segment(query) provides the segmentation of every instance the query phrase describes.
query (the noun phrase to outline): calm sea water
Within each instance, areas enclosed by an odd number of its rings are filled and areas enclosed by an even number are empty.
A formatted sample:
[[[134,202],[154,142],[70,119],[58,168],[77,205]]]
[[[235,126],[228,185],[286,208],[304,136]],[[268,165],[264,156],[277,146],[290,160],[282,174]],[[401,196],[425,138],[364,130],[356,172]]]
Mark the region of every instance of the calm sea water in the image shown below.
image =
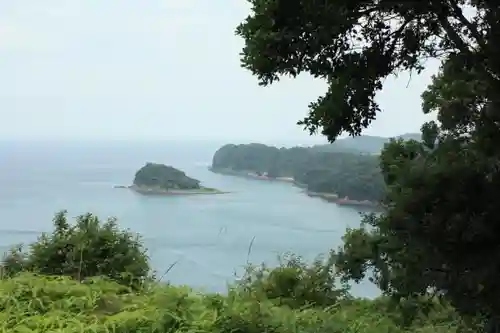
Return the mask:
[[[302,194],[299,189],[287,184],[264,182],[214,174],[206,170],[219,144],[183,143],[128,143],[124,142],[96,143],[1,142],[0,147],[0,209],[2,216],[0,223],[0,248],[4,250],[13,244],[33,241],[42,231],[50,231],[53,214],[58,210],[67,209],[71,217],[89,211],[104,218],[114,216],[118,218],[120,225],[142,235],[149,250],[154,267],[161,275],[173,262],[178,262],[165,278],[177,284],[184,284],[211,291],[223,291],[236,274],[240,274],[245,262],[274,264],[279,253],[292,252],[309,259],[338,246],[346,227],[359,225],[360,213],[350,208],[340,207]],[[121,189],[114,189],[113,185],[126,185],[131,184],[135,171],[148,161],[168,164],[185,171],[188,175],[201,180],[203,185],[233,192],[225,195],[178,197],[146,197]],[[352,288],[356,295],[371,297],[377,294],[376,288],[367,282]],[[250,254],[248,250],[254,238]]]

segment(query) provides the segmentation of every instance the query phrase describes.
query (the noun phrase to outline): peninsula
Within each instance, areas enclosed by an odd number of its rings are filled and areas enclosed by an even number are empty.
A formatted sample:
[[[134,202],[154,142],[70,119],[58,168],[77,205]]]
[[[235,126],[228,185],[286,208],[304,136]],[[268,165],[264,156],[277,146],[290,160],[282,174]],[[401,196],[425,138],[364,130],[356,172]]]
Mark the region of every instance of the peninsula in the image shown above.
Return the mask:
[[[264,180],[287,182],[303,188],[305,193],[311,197],[318,197],[338,205],[362,207],[378,209],[385,193],[385,183],[379,167],[379,157],[371,153],[359,153],[361,149],[349,151],[348,150],[336,151],[332,147],[326,146],[279,148],[256,143],[251,144],[229,144],[222,147],[215,152],[210,170],[217,173],[228,175],[242,176],[248,178]]]
[[[200,185],[200,181],[196,179],[187,176],[184,172],[173,167],[162,164],[148,162],[136,172],[132,185],[128,186],[116,186],[116,188],[125,188],[130,189],[138,193],[148,195],[185,195],[208,194],[219,194],[226,193],[213,188],[204,187]]]

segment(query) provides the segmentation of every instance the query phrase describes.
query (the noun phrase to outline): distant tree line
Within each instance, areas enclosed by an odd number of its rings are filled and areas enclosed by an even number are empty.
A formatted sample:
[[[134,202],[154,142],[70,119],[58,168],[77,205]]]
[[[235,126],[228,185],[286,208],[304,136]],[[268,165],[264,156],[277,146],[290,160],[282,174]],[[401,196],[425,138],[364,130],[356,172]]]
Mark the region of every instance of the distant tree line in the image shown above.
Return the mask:
[[[312,148],[301,147],[287,148],[278,148],[260,144],[252,144],[236,145],[230,144],[222,147],[216,152],[213,158],[212,168],[216,171],[225,169],[235,171],[263,173],[272,178],[283,177],[293,177],[296,181],[305,185],[309,191],[331,193],[335,193],[342,197],[347,197],[354,200],[363,200],[378,201],[382,200],[385,190],[384,181],[379,166],[379,160],[377,156],[357,153],[333,152],[327,152]]]

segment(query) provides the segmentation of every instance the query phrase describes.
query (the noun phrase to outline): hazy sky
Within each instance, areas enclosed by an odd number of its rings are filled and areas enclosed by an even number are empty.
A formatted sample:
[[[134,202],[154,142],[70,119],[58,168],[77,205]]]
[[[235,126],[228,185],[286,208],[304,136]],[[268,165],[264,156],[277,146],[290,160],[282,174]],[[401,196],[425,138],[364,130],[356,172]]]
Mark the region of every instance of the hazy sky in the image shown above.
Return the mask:
[[[266,141],[273,140],[310,141],[309,135],[294,123],[306,115],[308,103],[325,91],[325,85],[308,77],[284,81],[267,88],[259,87],[256,78],[239,66],[239,54],[243,41],[234,35],[234,28],[249,12],[246,0],[162,0],[1,0],[0,8],[0,137],[5,138],[74,138],[215,139]],[[417,131],[425,119],[420,110],[420,94],[437,68],[434,63],[424,75],[413,77],[408,86],[408,76],[388,80],[378,99],[385,111],[366,133],[387,136]]]

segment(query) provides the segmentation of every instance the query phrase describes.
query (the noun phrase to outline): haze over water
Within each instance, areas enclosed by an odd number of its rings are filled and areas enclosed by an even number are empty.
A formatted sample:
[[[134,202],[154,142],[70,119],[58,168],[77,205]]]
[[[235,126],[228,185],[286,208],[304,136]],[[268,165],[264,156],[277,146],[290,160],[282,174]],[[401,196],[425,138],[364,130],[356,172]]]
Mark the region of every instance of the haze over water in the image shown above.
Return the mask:
[[[42,231],[51,231],[52,217],[56,211],[67,209],[70,217],[90,211],[102,218],[116,216],[120,226],[141,234],[150,253],[154,268],[160,275],[173,263],[178,262],[165,278],[176,284],[184,284],[212,291],[224,291],[227,282],[234,281],[234,272],[240,273],[247,260],[253,263],[276,263],[277,255],[289,251],[309,259],[338,246],[346,227],[359,225],[360,217],[356,210],[338,206],[304,195],[301,190],[288,184],[264,182],[214,174],[207,170],[213,154],[220,144],[159,142],[138,143],[122,142],[94,143],[2,142],[0,146],[0,209],[2,216],[0,223],[0,245],[3,250],[16,243],[33,241]],[[146,197],[121,189],[114,189],[113,185],[127,185],[131,183],[135,172],[147,161],[168,164],[184,171],[190,176],[201,180],[203,185],[233,192],[231,194],[181,197]],[[370,297],[377,294],[376,288],[367,282],[353,287],[355,295]],[[248,253],[253,238],[253,245]]]

